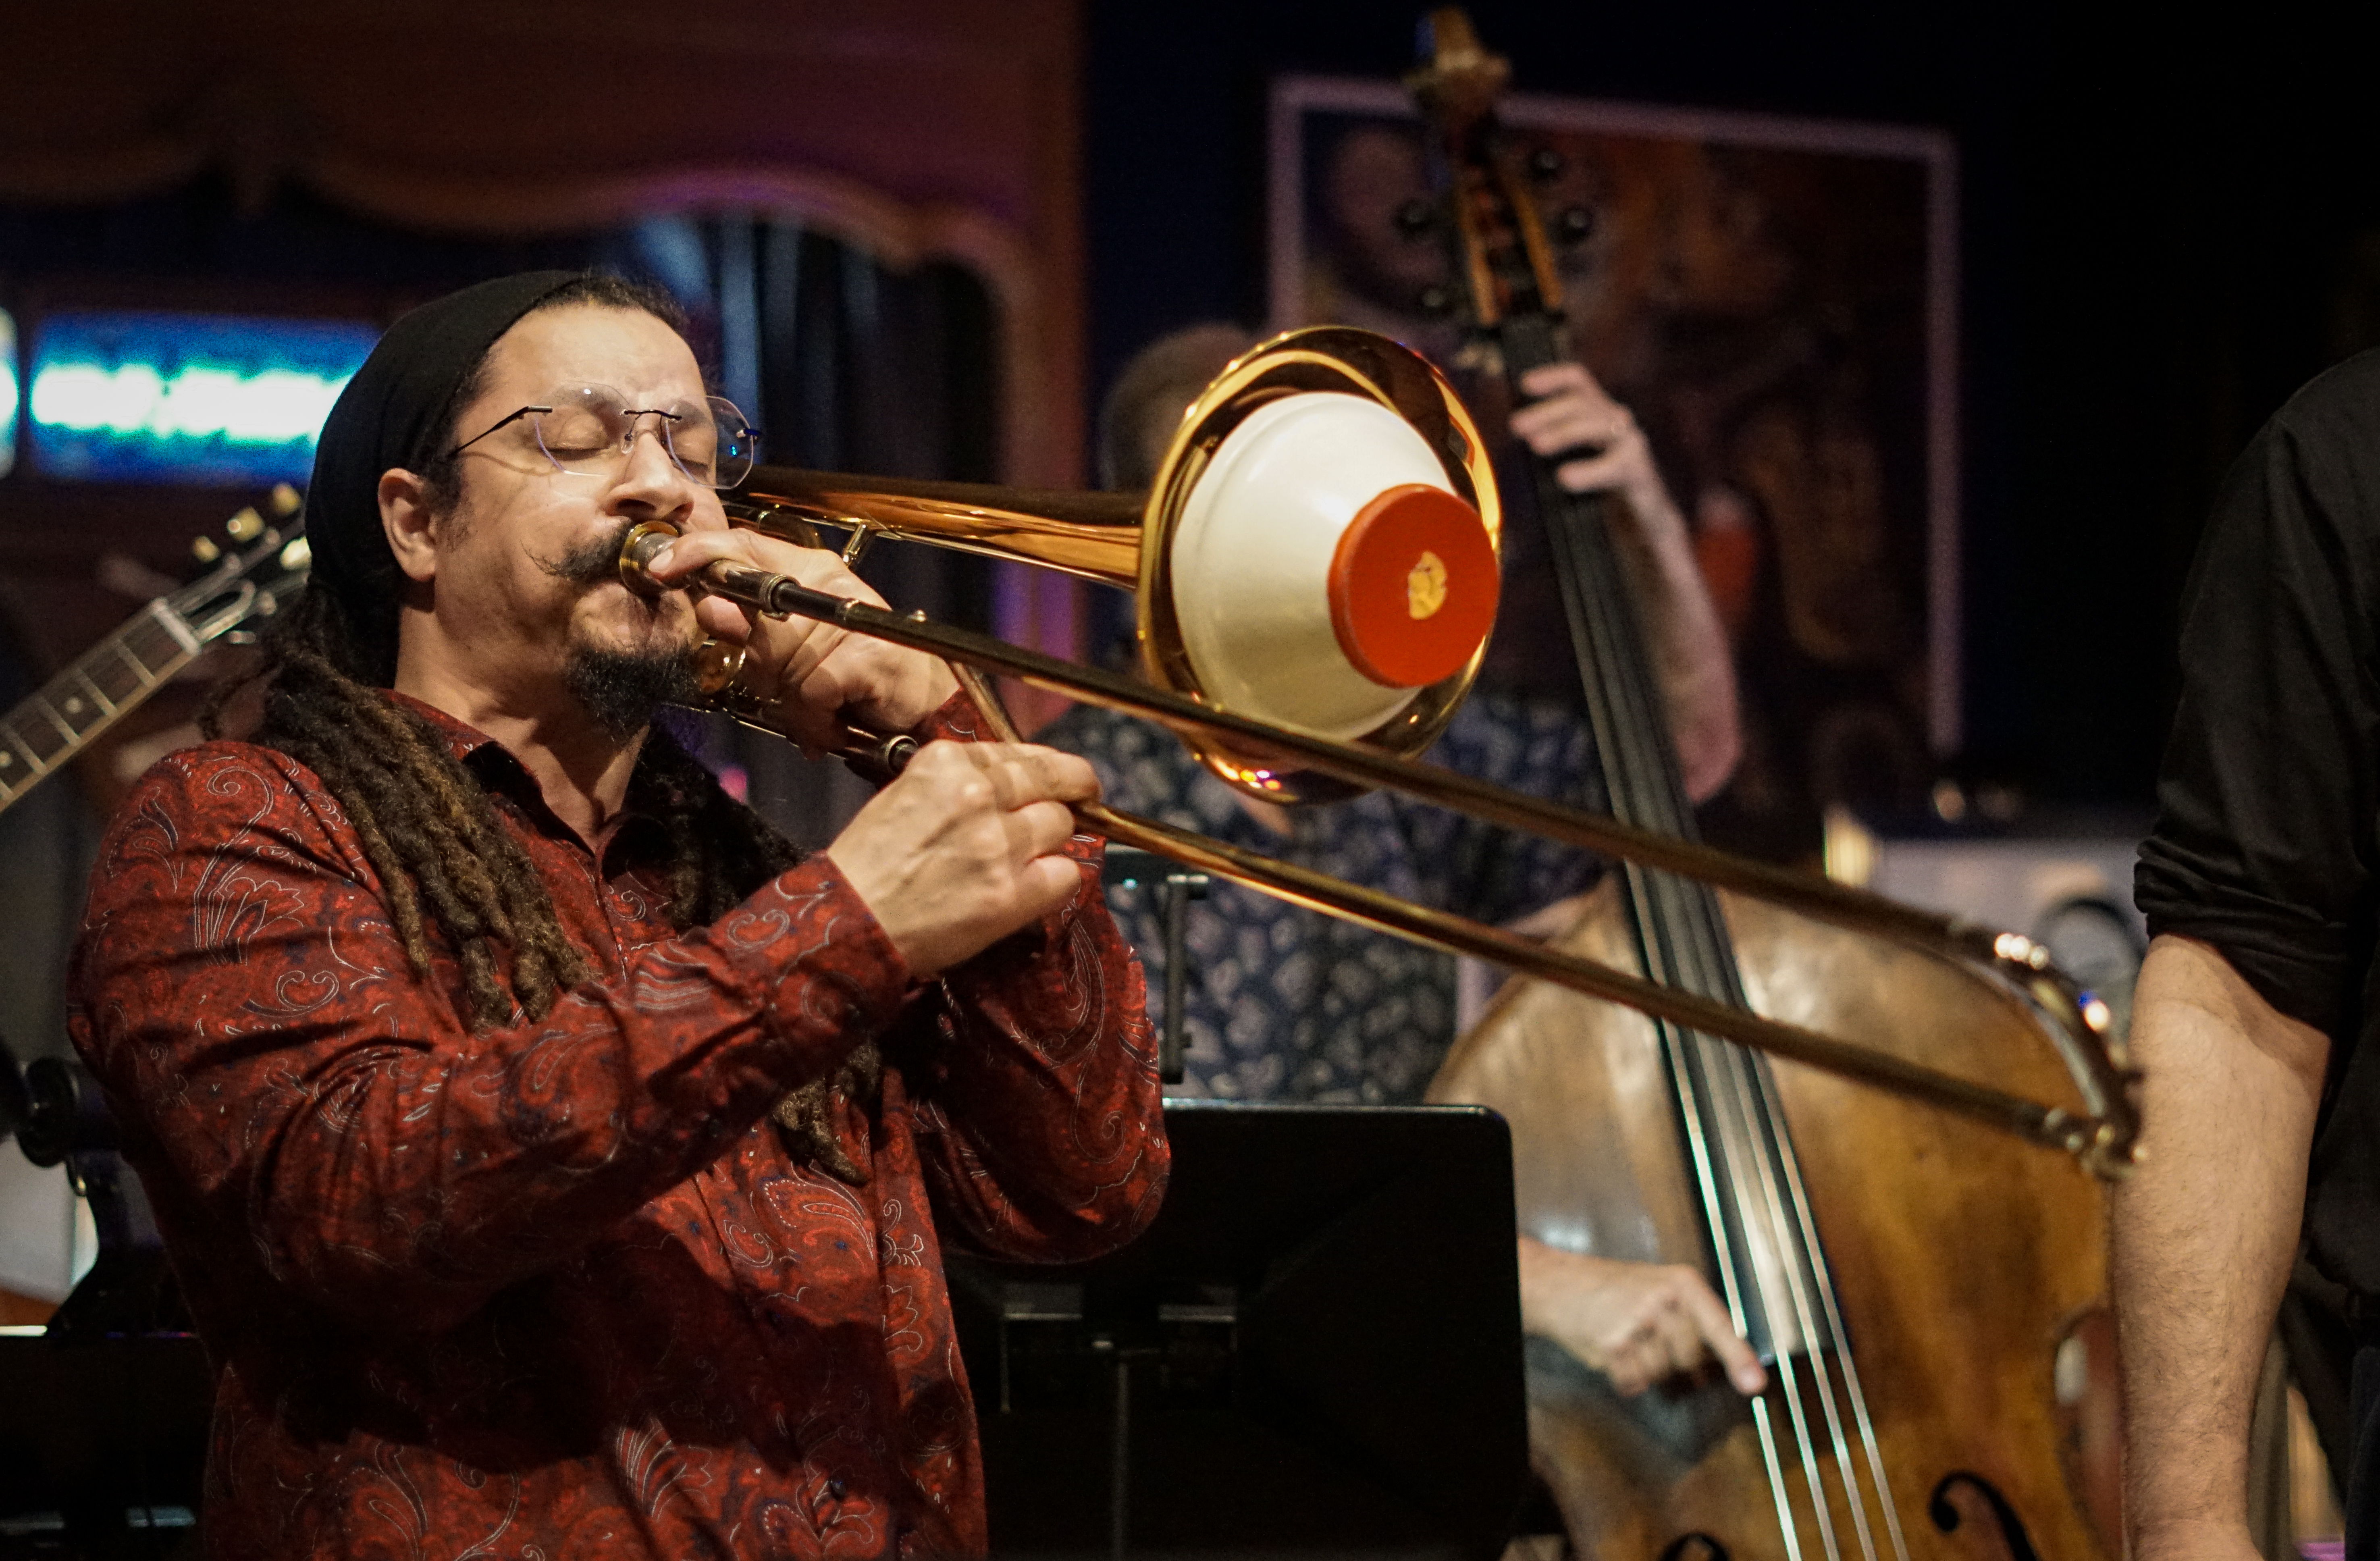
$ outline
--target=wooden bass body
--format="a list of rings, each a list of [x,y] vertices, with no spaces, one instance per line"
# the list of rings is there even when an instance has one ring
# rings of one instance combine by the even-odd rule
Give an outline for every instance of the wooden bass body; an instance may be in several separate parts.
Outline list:
[[[2103,1193],[2070,1158],[1821,1074],[1779,1063],[1774,1074],[1807,1196],[1831,1265],[1868,1425],[1840,1412],[1840,1444],[1804,1371],[1802,1400],[1817,1457],[1801,1458],[1777,1370],[1766,1396],[1783,1459],[1782,1479],[1771,1480],[1748,1404],[1721,1380],[1661,1386],[1628,1400],[1549,1339],[1529,1340],[1531,1458],[1562,1511],[1576,1554],[1603,1560],[1725,1555],[1740,1561],[1825,1557],[1816,1508],[1825,1507],[1840,1556],[2092,1558],[2117,1556],[2111,1340],[2104,1309]],[[1508,1119],[1514,1140],[1519,1230],[1554,1246],[1618,1259],[1691,1264],[1716,1277],[1670,1070],[1650,1021],[1541,983],[1513,982],[1448,1057],[1429,1098],[1489,1106]],[[2069,1087],[2018,997],[1983,976],[1934,958],[1791,917],[1754,901],[1720,896],[1751,1007],[1763,1013],[2053,1100]],[[1613,882],[1604,884],[1562,947],[1625,969],[1637,963]],[[1776,1508],[1780,1489],[1793,1505],[1791,1543]],[[1888,1515],[1870,1476],[1880,1464],[1889,1494]],[[1841,1363],[1828,1361],[1828,1383],[1841,1387]]]

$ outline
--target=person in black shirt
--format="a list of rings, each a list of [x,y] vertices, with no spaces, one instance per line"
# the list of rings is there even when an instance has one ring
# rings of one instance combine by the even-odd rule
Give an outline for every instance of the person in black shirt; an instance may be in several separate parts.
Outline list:
[[[2132,1043],[2144,1071],[2145,1163],[2113,1204],[2113,1261],[2125,1376],[2128,1509],[2135,1561],[2243,1561],[2254,1555],[2244,1513],[2250,1410],[2276,1307],[2302,1239],[2315,1266],[2357,1296],[2364,1317],[2380,1291],[2380,1055],[2374,892],[2380,852],[2380,353],[2363,354],[2305,386],[2256,437],[2223,486],[2183,602],[2181,697],[2160,781],[2158,821],[2140,857],[2135,895],[2155,938],[2137,990]],[[2380,1351],[2366,1348],[2357,1361],[2357,1443],[2348,1491],[2348,1556],[2379,1556],[2380,1446],[2370,1411]]]

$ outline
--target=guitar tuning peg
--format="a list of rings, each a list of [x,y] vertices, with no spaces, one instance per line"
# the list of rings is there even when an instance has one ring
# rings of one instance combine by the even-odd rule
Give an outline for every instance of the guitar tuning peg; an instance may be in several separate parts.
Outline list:
[[[1400,206],[1395,214],[1394,221],[1399,232],[1408,238],[1419,237],[1437,228],[1442,221],[1442,212],[1439,202],[1431,198],[1416,196],[1408,200]]]
[[[297,489],[285,482],[274,485],[270,497],[270,504],[275,518],[286,518],[298,513],[302,503],[302,496]]]
[[[237,512],[225,523],[225,529],[234,541],[244,544],[261,535],[265,527],[263,521],[252,506]]]
[[[1549,183],[1560,176],[1567,167],[1567,161],[1563,154],[1550,146],[1540,146],[1530,152],[1526,162],[1527,172],[1532,178],[1541,183]]]
[[[1575,205],[1563,209],[1557,216],[1553,224],[1556,239],[1565,245],[1574,245],[1583,241],[1592,234],[1596,226],[1596,216],[1592,210],[1585,206]]]
[[[201,564],[212,564],[222,557],[222,549],[210,538],[202,535],[193,538],[191,545],[191,551],[195,559]]]

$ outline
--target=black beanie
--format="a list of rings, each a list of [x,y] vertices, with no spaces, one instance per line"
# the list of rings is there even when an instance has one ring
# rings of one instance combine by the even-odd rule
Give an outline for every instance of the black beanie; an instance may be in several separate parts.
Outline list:
[[[392,324],[338,397],[322,428],[303,509],[313,563],[310,584],[334,598],[370,676],[384,683],[393,671],[399,575],[382,527],[376,493],[382,473],[409,464],[462,383],[500,337],[541,301],[581,278],[577,272],[541,270],[478,284],[411,310]]]

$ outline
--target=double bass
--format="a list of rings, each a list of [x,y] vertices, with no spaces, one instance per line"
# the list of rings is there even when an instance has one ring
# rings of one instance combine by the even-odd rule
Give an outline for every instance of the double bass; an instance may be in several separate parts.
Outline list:
[[[1519,1229],[1552,1246],[1616,1259],[1699,1265],[1769,1371],[1769,1388],[1748,1401],[1721,1381],[1674,1381],[1627,1399],[1550,1340],[1529,1340],[1531,1456],[1579,1555],[1611,1561],[2094,1557],[2119,1555],[2104,1431],[2107,1384],[2101,1192],[2079,1167],[1983,1129],[1540,983],[1513,983],[1447,1057],[1429,1098],[1493,1107],[1513,1131]],[[1630,863],[1609,875],[1561,947],[1723,1002],[1850,1037],[1938,1068],[2054,1097],[2065,1086],[2012,989],[1937,958],[1787,916],[1755,902]],[[1566,357],[1556,251],[1528,190],[1526,158],[1493,113],[1509,67],[1481,49],[1460,11],[1433,14],[1434,57],[1414,80],[1442,156],[1444,209],[1472,329],[1510,380]],[[1611,811],[1627,823],[1684,838],[1695,833],[1640,623],[1599,495],[1572,495],[1536,460],[1536,487]]]

